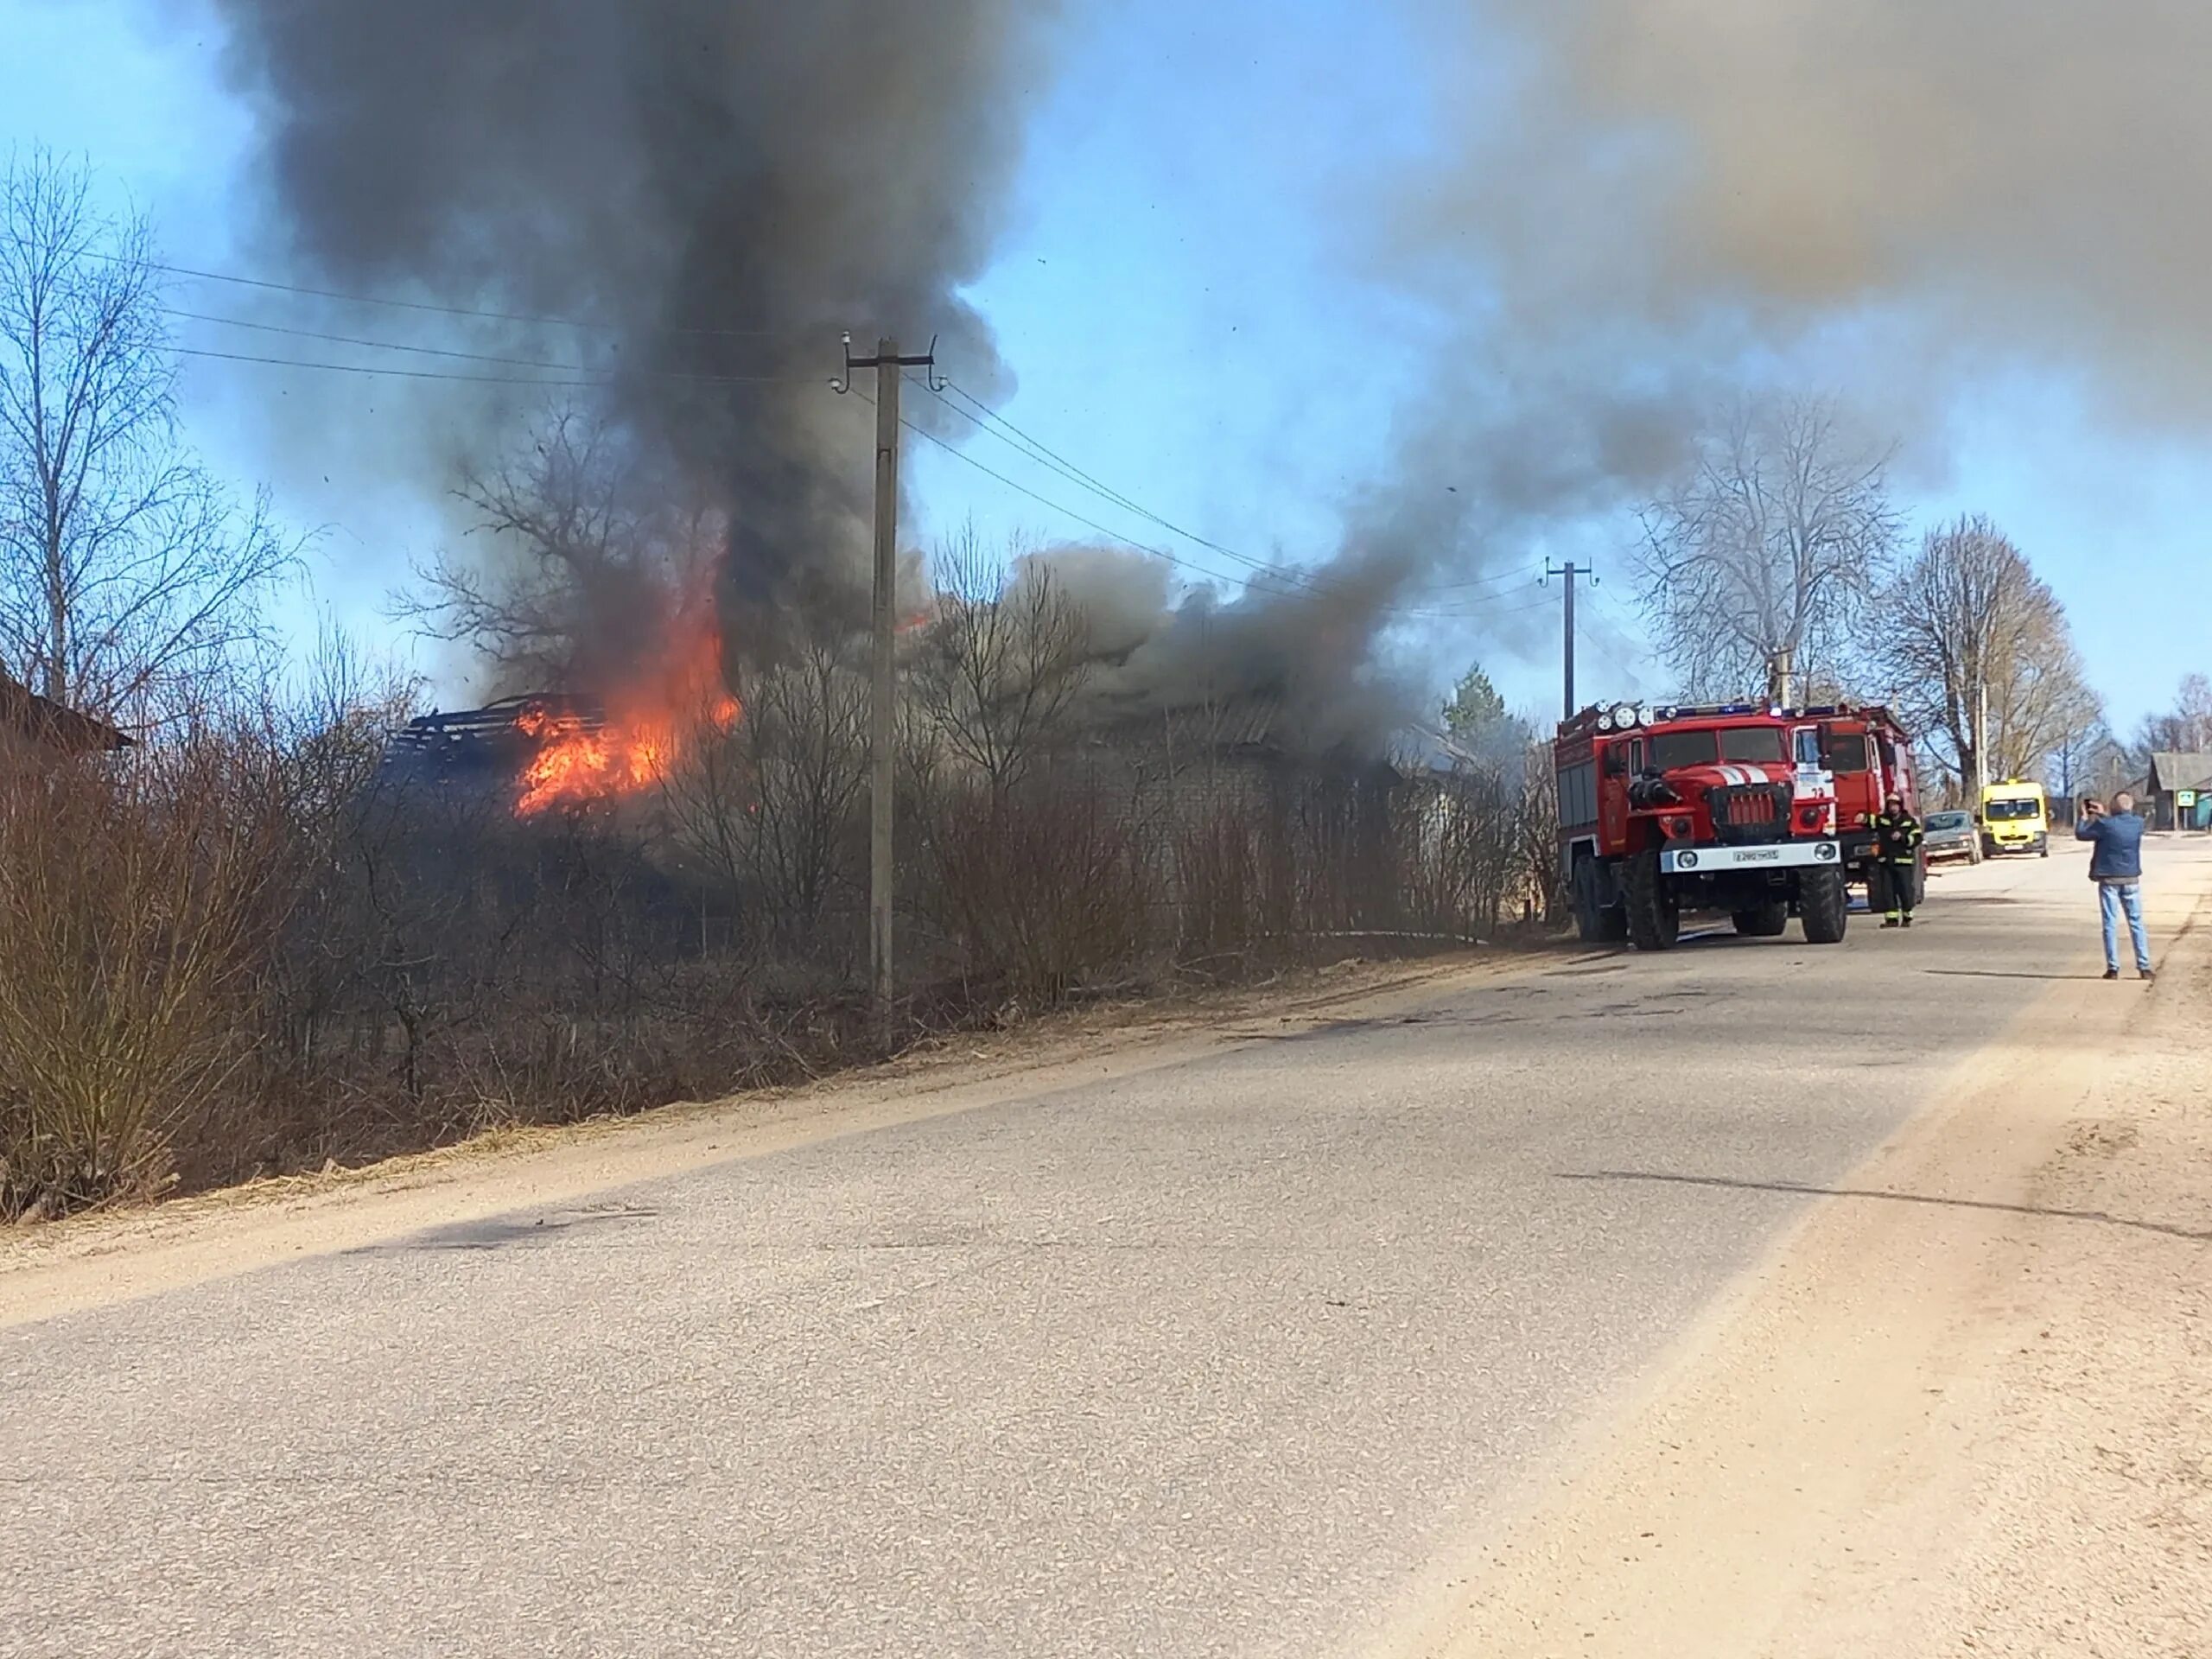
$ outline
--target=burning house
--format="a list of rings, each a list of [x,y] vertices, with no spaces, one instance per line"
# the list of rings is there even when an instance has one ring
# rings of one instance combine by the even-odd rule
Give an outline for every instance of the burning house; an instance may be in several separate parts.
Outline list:
[[[531,791],[526,779],[537,768],[543,748],[540,734],[556,728],[575,734],[589,744],[602,743],[606,723],[604,706],[597,698],[542,693],[507,697],[479,709],[432,713],[412,719],[392,737],[385,756],[385,772],[387,781],[493,796],[514,794],[518,809]]]
[[[665,780],[690,744],[734,723],[740,713],[737,700],[726,690],[708,695],[689,718],[671,708],[611,714],[607,701],[594,696],[538,692],[506,698],[478,709],[426,715],[411,720],[392,739],[385,760],[386,780],[489,795],[512,793],[515,815],[529,818],[558,807],[580,807],[640,796]]]

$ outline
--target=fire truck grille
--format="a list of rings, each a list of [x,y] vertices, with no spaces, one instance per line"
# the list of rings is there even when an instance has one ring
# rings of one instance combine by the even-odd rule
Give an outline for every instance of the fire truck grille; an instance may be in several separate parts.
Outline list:
[[[1759,842],[1776,839],[1788,832],[1790,794],[1783,785],[1760,785],[1715,787],[1707,791],[1707,807],[1717,838],[1723,842]]]

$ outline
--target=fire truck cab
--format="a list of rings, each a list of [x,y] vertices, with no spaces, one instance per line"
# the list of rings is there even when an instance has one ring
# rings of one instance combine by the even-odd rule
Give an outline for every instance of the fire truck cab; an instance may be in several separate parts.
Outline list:
[[[1726,912],[1741,935],[1779,936],[1795,914],[1810,944],[1840,942],[1848,914],[1847,853],[1839,821],[1838,787],[1834,753],[1838,709],[1786,709],[1746,702],[1653,708],[1622,704],[1587,709],[1560,726],[1555,745],[1563,859],[1581,938],[1591,941],[1626,939],[1641,950],[1664,950],[1676,944],[1684,911]]]
[[[1872,822],[1890,793],[1898,794],[1909,812],[1923,817],[1917,791],[1917,768],[1910,736],[1899,721],[1883,707],[1846,702],[1799,710],[1803,718],[1817,721],[1823,758],[1834,779],[1840,835],[1845,866],[1853,880],[1872,883],[1876,877]],[[1916,905],[1926,877],[1924,856],[1910,878],[1918,885],[1912,899]]]

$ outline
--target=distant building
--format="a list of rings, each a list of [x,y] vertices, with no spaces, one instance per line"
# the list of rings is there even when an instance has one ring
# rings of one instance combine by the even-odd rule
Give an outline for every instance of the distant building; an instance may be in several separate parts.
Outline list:
[[[2145,781],[2145,812],[2152,829],[2212,829],[2212,752],[2153,752]]]
[[[79,753],[113,752],[133,747],[135,741],[108,723],[67,707],[27,688],[4,669],[0,669],[0,734],[49,752]]]

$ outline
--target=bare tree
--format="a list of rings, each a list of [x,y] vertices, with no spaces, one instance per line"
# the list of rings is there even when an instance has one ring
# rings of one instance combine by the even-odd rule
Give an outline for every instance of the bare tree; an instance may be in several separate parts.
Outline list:
[[[818,925],[842,873],[840,867],[867,775],[867,681],[857,664],[855,639],[819,624],[808,626],[774,660],[747,670],[738,677],[742,716],[726,728],[706,721],[664,790],[679,839],[771,924],[758,942],[815,954],[821,946]]]
[[[2212,749],[2212,679],[2199,672],[2184,676],[2171,709],[2146,717],[2139,726],[2136,747],[2145,758],[2152,751],[2201,753]]]
[[[1929,753],[1961,786],[1986,771],[1990,778],[2036,777],[2052,756],[2071,753],[2102,726],[2099,701],[2088,684],[2061,605],[2016,547],[1988,518],[1964,518],[1929,532],[1886,594],[1881,660],[1908,721],[1930,743]]]
[[[914,671],[915,691],[947,752],[979,771],[996,794],[1010,789],[1062,729],[1081,690],[1088,664],[1088,622],[1047,563],[1038,560],[1020,561],[1011,574],[988,555],[971,526],[946,546],[936,562],[934,613],[922,641]]]
[[[474,516],[482,543],[462,553],[448,551],[416,572],[416,588],[395,598],[394,610],[433,637],[468,645],[516,689],[570,686],[646,664],[664,644],[664,625],[685,596],[703,582],[717,543],[712,514],[644,467],[622,433],[602,417],[556,408],[528,440],[506,455],[463,470],[454,494]]]
[[[2086,793],[2105,798],[2126,786],[2137,773],[2129,750],[2101,722],[2093,728],[2069,738],[2053,751],[2047,766],[2047,779],[2067,802],[2065,811],[2069,823],[2072,818],[2072,803]]]
[[[1776,405],[1740,410],[1726,429],[1702,445],[1694,470],[1670,495],[1646,509],[1642,597],[1658,645],[1692,695],[1738,695],[1768,686],[1774,676],[1834,678],[1853,652],[1853,636],[1895,548],[1900,521],[1886,492],[1886,456],[1847,441],[1829,404],[1819,399],[1792,399]]]
[[[0,652],[26,681],[51,698],[109,714],[129,714],[170,684],[262,632],[257,599],[295,562],[297,548],[276,531],[265,496],[242,511],[179,444],[174,361],[168,352],[151,236],[143,219],[111,220],[96,209],[89,174],[41,150],[10,162],[0,185]]]

